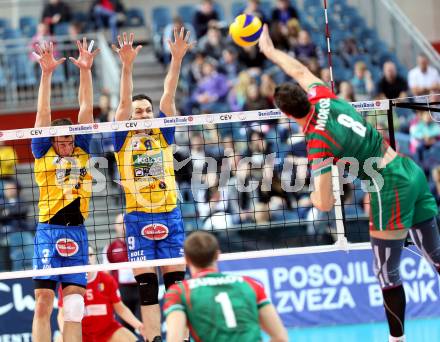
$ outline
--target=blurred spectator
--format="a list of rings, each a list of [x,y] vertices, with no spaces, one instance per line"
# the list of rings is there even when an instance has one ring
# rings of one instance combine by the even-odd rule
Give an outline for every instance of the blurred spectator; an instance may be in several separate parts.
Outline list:
[[[270,27],[270,33],[274,46],[279,49],[285,51],[289,50],[290,45],[289,44],[288,31],[287,27],[283,26],[283,24],[279,22],[274,22]]]
[[[320,71],[320,73],[319,78],[329,87],[331,87],[331,78],[330,69],[328,68],[322,68]]]
[[[407,89],[408,91],[407,81],[402,77],[398,75],[395,64],[391,61],[387,61],[383,66],[383,75],[378,84],[377,89],[378,94],[381,98],[394,99],[403,97],[407,96]]]
[[[269,101],[269,107],[267,108],[274,108],[274,96],[275,92],[276,84],[273,79],[269,74],[265,73],[261,76],[260,90],[261,96],[265,98]]]
[[[185,81],[187,83],[186,87],[189,92],[196,87],[203,77],[203,66],[205,62],[205,56],[201,51],[196,52],[190,64],[184,66],[182,73],[183,74],[182,81]],[[184,115],[188,115],[190,113],[184,113]]]
[[[410,127],[410,135],[413,144],[415,144],[417,154],[419,161],[423,164],[424,156],[424,152],[429,149],[439,140],[440,136],[440,127],[437,123],[432,120],[431,114],[427,111],[423,112],[418,112],[418,116],[419,118],[418,122]],[[432,167],[432,165],[423,165],[426,169]]]
[[[93,16],[94,22],[98,30],[101,30],[107,27],[111,29],[112,41],[114,44],[117,40],[118,30],[118,22],[125,20],[124,14],[125,10],[123,5],[120,0],[95,0],[92,5],[90,12]]]
[[[246,92],[248,88],[252,82],[252,78],[247,71],[243,71],[239,73],[235,84],[229,93],[228,98],[228,102],[229,106],[232,111],[239,111],[243,110],[246,100]]]
[[[236,79],[243,67],[240,64],[238,60],[238,55],[235,49],[228,47],[222,51],[222,57],[220,61],[219,69],[222,73],[226,75],[229,81],[232,82]],[[228,85],[232,86],[233,84],[231,83]]]
[[[290,19],[287,23],[287,38],[290,50],[292,50],[295,45],[296,45],[298,41],[299,33],[301,31],[301,27],[300,23],[298,19]]]
[[[315,58],[319,59],[320,55],[316,46],[311,40],[308,32],[304,30],[301,30],[298,35],[298,40],[297,44],[293,47],[293,51],[295,55],[295,57],[305,63],[307,63],[311,58]]]
[[[258,47],[259,46],[250,46],[248,47],[244,47],[239,49],[239,56],[238,58],[240,63],[249,69],[253,68],[262,69],[264,65],[265,58],[264,57],[261,53]],[[258,70],[254,70],[255,73]]]
[[[0,141],[0,180],[11,180],[16,181],[16,171],[17,155],[13,146],[9,146],[4,144],[4,142]]]
[[[339,90],[338,97],[345,100],[349,102],[354,102],[355,100],[354,94],[353,87],[351,83],[346,81],[343,81],[339,86]]]
[[[201,229],[208,230],[216,230],[229,228],[233,225],[232,216],[228,212],[228,202],[225,197],[226,197],[225,191],[220,191],[217,185],[209,188],[206,193],[205,202],[199,203],[199,212],[202,219],[204,218],[203,228]]]
[[[226,45],[221,33],[220,29],[214,26],[210,26],[208,29],[207,34],[200,39],[198,46],[199,50],[203,52],[206,56],[214,58],[216,60],[220,60],[223,52],[226,47]]]
[[[264,13],[261,8],[260,0],[247,0],[247,4],[245,8],[239,12],[242,13],[255,16],[259,18],[263,23],[267,21],[267,19],[264,14]]]
[[[19,190],[17,184],[13,181],[5,181],[3,187],[3,198],[0,202],[0,222],[2,226],[3,232],[7,228],[8,233],[24,231],[28,229],[28,225],[26,221],[27,217],[28,207],[25,202],[20,199],[19,194]]]
[[[136,317],[140,318],[140,302],[137,287],[137,283],[134,277],[132,269],[122,269],[111,271],[112,275],[118,283],[122,301]],[[113,263],[128,262],[127,249],[125,238],[125,228],[123,214],[119,214],[115,217],[114,228],[116,235],[110,244],[106,245],[103,249],[104,263]],[[121,319],[119,321],[128,329],[134,333],[134,329],[127,323]]]
[[[340,42],[339,48],[339,52],[345,62],[346,66],[351,65],[352,58],[360,54],[360,50],[359,49],[355,38],[351,36],[349,36]]]
[[[244,106],[244,110],[248,111],[268,109],[272,106],[271,102],[265,97],[261,95],[259,85],[255,82],[254,82],[247,88],[246,93],[246,101]]]
[[[435,198],[437,204],[440,208],[440,166],[436,166],[432,171],[432,178],[433,182],[431,187],[431,191],[433,194]]]
[[[320,75],[321,70],[320,65],[317,58],[310,58],[308,61],[307,66],[310,71],[317,77],[321,76]]]
[[[355,98],[356,101],[370,100],[374,92],[374,83],[370,72],[367,68],[366,64],[362,61],[358,61],[354,67],[354,76],[351,81],[351,85],[353,86]]]
[[[57,24],[70,22],[72,18],[71,11],[70,7],[64,2],[60,0],[49,0],[49,2],[45,5],[43,9],[42,20],[45,24],[49,25],[49,30],[52,35],[54,32],[54,28]]]
[[[297,11],[290,2],[289,0],[277,0],[276,3],[276,8],[273,9],[272,13],[271,22],[273,23],[278,22],[286,26],[290,19],[298,19],[298,15]]]
[[[190,40],[193,41],[196,37],[195,31],[192,25],[188,23],[184,23],[181,17],[177,16],[173,18],[173,22],[167,25],[164,30],[162,42],[163,48],[163,60],[164,64],[168,64],[171,60],[171,55],[168,40],[173,41],[174,37],[174,27],[180,32],[181,27],[184,26],[186,30],[190,32],[191,37]]]
[[[3,198],[0,202],[0,243],[3,248],[8,247],[9,249],[8,253],[11,264],[12,271],[27,269],[32,267],[33,245],[33,235],[29,230],[30,227],[27,222],[28,205],[20,198],[19,189],[16,182],[12,181],[6,181],[3,186],[4,188]]]
[[[417,66],[408,72],[408,85],[411,91],[415,95],[421,95],[428,94],[432,92],[435,92],[440,89],[440,76],[438,70],[431,66],[430,67],[428,58],[424,54],[420,54],[417,59]]]
[[[214,61],[210,61],[206,60],[202,67],[203,77],[200,81],[192,97],[184,106],[183,112],[187,115],[192,114],[194,109],[198,109],[205,113],[208,112],[224,112],[228,109],[224,101],[229,90],[226,76],[218,72],[217,67]]]
[[[202,0],[200,5],[195,14],[193,20],[193,26],[195,30],[197,35],[197,39],[199,39],[206,34],[208,30],[208,26],[209,22],[214,21],[219,21],[219,16],[214,8],[212,0]]]

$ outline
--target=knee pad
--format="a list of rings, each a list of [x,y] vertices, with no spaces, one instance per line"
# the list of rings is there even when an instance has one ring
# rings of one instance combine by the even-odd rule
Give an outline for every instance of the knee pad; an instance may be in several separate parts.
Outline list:
[[[185,277],[185,272],[181,271],[173,271],[175,272],[170,272],[163,275],[164,284],[167,291],[173,284],[183,281]]]
[[[139,295],[141,304],[142,305],[146,306],[158,304],[159,287],[158,278],[155,273],[145,273],[134,277],[138,284]]]
[[[430,263],[440,270],[440,236],[436,220],[435,218],[430,220],[420,223],[416,225],[410,230],[410,234],[413,241],[424,256]]]
[[[64,297],[63,302],[63,313],[64,321],[69,322],[75,322],[80,323],[84,315],[85,306],[84,303],[84,299],[82,295],[76,294],[71,294]]]
[[[399,268],[402,251],[404,245],[405,239],[397,240],[387,240],[371,238],[371,242],[373,251],[373,268],[376,276],[382,289],[385,289],[398,286],[402,284]]]

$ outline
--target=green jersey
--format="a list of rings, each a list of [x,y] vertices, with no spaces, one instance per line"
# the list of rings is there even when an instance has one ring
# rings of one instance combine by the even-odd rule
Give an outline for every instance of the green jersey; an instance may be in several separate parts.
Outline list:
[[[370,124],[347,102],[339,98],[325,86],[320,84],[312,85],[308,93],[308,98],[312,105],[312,111],[309,115],[308,122],[304,128],[304,132],[306,136],[308,156],[311,166],[313,175],[317,175],[329,172],[334,161],[337,161],[342,158],[352,157],[357,159],[359,167],[359,176],[362,180],[367,178],[363,170],[364,164],[367,159],[373,157],[382,157],[388,147],[381,134]]]
[[[314,177],[330,171],[334,162],[347,157],[356,158],[359,169],[357,175],[360,179],[371,180],[374,189],[370,193],[370,230],[395,230],[411,228],[416,224],[433,218],[439,213],[434,198],[430,192],[427,180],[419,166],[412,159],[398,155],[383,168],[371,173],[365,170],[374,166],[378,161],[370,158],[382,158],[389,147],[379,132],[369,123],[347,102],[337,98],[326,86],[319,84],[315,84],[309,89],[308,98],[312,105],[304,131],[306,136],[308,156]]]
[[[261,333],[259,323],[258,309],[270,303],[262,285],[248,277],[223,274],[207,270],[199,273],[193,278],[174,285],[168,290],[165,296],[164,312],[166,316],[176,310],[183,311],[186,315],[190,332],[195,341],[212,342],[226,342],[261,341]]]

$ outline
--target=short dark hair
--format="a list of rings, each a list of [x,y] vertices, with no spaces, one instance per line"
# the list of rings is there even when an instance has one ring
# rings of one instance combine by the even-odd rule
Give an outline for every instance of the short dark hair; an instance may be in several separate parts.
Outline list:
[[[145,100],[149,101],[152,107],[153,110],[153,103],[152,98],[145,94],[137,94],[132,97],[132,102],[137,101]]]
[[[219,244],[215,236],[210,233],[202,231],[197,231],[190,234],[186,240],[184,244],[184,252],[187,259],[195,266],[199,268],[204,268],[209,266],[213,264],[216,260],[219,250]]]
[[[305,117],[309,113],[311,106],[306,93],[299,85],[291,83],[284,83],[277,87],[276,86],[274,97],[276,106],[284,113],[295,118],[300,119]]]
[[[60,119],[56,119],[51,122],[51,126],[60,126],[73,125],[73,122],[68,118],[62,118]]]

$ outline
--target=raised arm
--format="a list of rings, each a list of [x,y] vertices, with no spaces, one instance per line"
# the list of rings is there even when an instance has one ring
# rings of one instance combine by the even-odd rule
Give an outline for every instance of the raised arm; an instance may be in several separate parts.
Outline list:
[[[307,92],[309,88],[309,86],[315,83],[323,83],[320,79],[315,76],[309,69],[296,59],[292,57],[286,53],[280,50],[275,48],[269,34],[268,28],[265,23],[259,42],[260,51],[270,60],[275,64],[282,68],[285,73],[297,81],[302,88]]]
[[[113,50],[118,53],[122,64],[120,86],[120,101],[115,116],[115,121],[122,121],[129,120],[131,115],[132,105],[133,79],[132,81],[133,64],[136,57],[142,46],[140,45],[133,49],[134,34],[130,32],[129,40],[127,40],[127,35],[124,31],[123,36],[124,37],[118,36],[119,49],[114,45],[112,45]]]
[[[65,61],[65,57],[58,60],[55,59],[53,53],[53,44],[51,41],[48,45],[45,41],[42,46],[38,45],[36,47],[37,51],[33,53],[40,65],[41,69],[41,77],[38,95],[37,114],[35,123],[35,127],[48,127],[51,123],[51,110],[50,106],[51,90],[51,85],[52,75],[57,66],[61,64]]]
[[[92,74],[91,70],[95,56],[99,53],[99,49],[97,49],[92,53],[93,44],[91,42],[89,49],[88,48],[87,40],[84,36],[82,44],[78,39],[77,44],[79,52],[79,57],[76,59],[72,57],[69,57],[70,61],[80,69],[80,82],[78,94],[78,99],[80,108],[78,116],[78,123],[85,124],[93,122],[93,93]]]
[[[188,50],[192,48],[195,44],[195,42],[189,44],[190,35],[190,31],[187,31],[186,36],[184,27],[181,27],[180,33],[176,27],[174,29],[174,42],[168,39],[168,43],[172,57],[168,72],[165,79],[164,86],[164,92],[160,102],[160,111],[168,116],[172,116],[176,114],[175,97],[177,87],[183,58]]]

